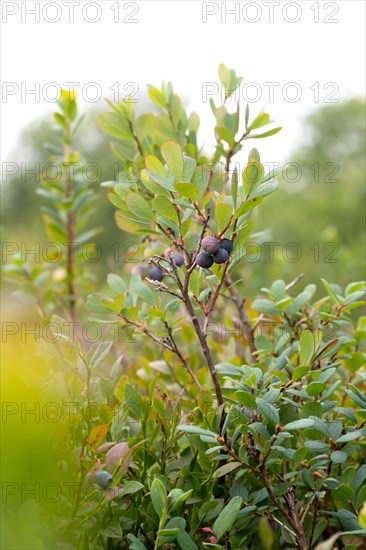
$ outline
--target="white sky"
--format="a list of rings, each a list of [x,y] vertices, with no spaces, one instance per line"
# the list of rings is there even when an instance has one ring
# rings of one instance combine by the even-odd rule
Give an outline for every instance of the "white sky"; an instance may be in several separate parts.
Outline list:
[[[260,149],[263,161],[280,162],[289,158],[290,151],[302,133],[301,120],[307,112],[328,100],[340,100],[353,95],[363,95],[365,80],[365,40],[364,35],[365,5],[363,1],[344,0],[333,2],[308,0],[268,2],[264,1],[220,2],[139,0],[130,2],[80,0],[75,2],[57,1],[2,1],[2,91],[1,116],[2,159],[8,161],[19,160],[14,152],[20,130],[39,117],[54,110],[54,104],[42,98],[42,90],[51,97],[55,89],[47,86],[51,81],[63,87],[67,81],[80,82],[78,89],[91,99],[96,90],[85,85],[95,81],[104,98],[112,94],[110,87],[117,83],[122,97],[133,88],[123,89],[126,84],[133,82],[138,86],[137,99],[141,98],[147,83],[159,85],[162,80],[171,80],[177,92],[187,99],[189,109],[199,112],[202,122],[200,133],[201,142],[212,143],[213,117],[208,103],[203,103],[202,94],[204,83],[217,81],[217,66],[221,61],[244,77],[244,84],[255,82],[256,86],[247,87],[244,93],[252,98],[259,92],[262,98],[251,107],[252,116],[263,108],[285,128],[280,134],[267,140],[256,140],[255,145]],[[277,82],[272,103],[265,82]],[[37,86],[40,91],[39,97],[21,94]],[[302,95],[298,102],[292,102],[283,98],[286,91],[291,100],[297,92]],[[81,110],[96,104],[83,100],[79,92]],[[39,22],[26,10],[39,10]],[[225,23],[225,9],[237,9],[236,16],[227,14]],[[72,3],[75,23],[69,23]],[[123,20],[129,18],[139,21],[133,24]],[[204,24],[203,15],[208,12],[218,12],[208,15]],[[93,23],[89,21],[99,17],[99,21]],[[296,88],[287,84],[296,82]]]

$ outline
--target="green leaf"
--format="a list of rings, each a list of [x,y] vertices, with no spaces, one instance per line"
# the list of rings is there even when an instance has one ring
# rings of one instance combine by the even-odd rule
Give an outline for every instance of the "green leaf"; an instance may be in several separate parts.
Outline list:
[[[360,488],[356,497],[355,501],[355,505],[356,509],[359,509],[364,503],[364,509],[362,514],[362,509],[361,508],[359,515],[358,520],[363,527],[366,528],[366,485],[364,485],[364,486]],[[363,518],[363,523],[361,520],[362,516]]]
[[[256,148],[252,148],[249,154],[248,159],[250,161],[257,161],[259,164],[260,160],[260,155],[257,149]]]
[[[278,315],[279,313],[272,301],[264,299],[257,299],[259,300],[254,300],[252,304],[252,308],[256,311],[260,313]]]
[[[112,274],[108,274],[107,279],[108,284],[112,291],[117,294],[123,294],[127,289],[126,285],[122,278],[115,274],[110,273]]]
[[[242,462],[230,462],[220,467],[214,472],[213,477],[216,478],[222,477],[243,465],[240,463]]]
[[[242,505],[242,497],[238,496],[234,496],[231,500],[225,507],[221,512],[215,521],[213,526],[218,542],[226,532],[232,528],[236,520]]]
[[[190,132],[198,132],[200,123],[200,119],[198,114],[195,112],[191,112],[188,121],[188,128]]]
[[[249,103],[246,104],[245,115],[245,125],[246,129],[248,128],[249,116]]]
[[[156,157],[152,155],[148,155],[145,159],[145,165],[148,170],[159,175],[160,176],[165,180],[167,179],[167,174],[163,165],[160,160]]]
[[[43,218],[48,236],[54,241],[59,242],[67,242],[67,237],[65,231],[55,223],[49,220],[48,216],[43,216]]]
[[[340,304],[340,301],[331,287],[331,286],[325,279],[321,278],[321,280],[328,294],[332,299],[335,304]]]
[[[232,175],[231,182],[231,193],[233,201],[234,208],[236,209],[237,204],[238,186],[238,175],[237,168],[235,168]]]
[[[206,436],[210,436],[211,437],[216,438],[216,434],[212,431],[206,430],[197,426],[189,425],[181,425],[177,427],[177,430],[182,431],[188,433]]]
[[[94,352],[89,361],[90,365],[90,368],[93,369],[100,365],[108,355],[110,350],[113,343],[114,342],[103,342],[99,344],[98,344]],[[92,350],[94,349],[93,347]]]
[[[152,291],[146,284],[140,283],[136,283],[133,288],[133,289],[140,298],[145,302],[151,306],[156,306],[157,304],[156,297]]]
[[[243,78],[236,75],[236,72],[232,69],[228,69],[224,64],[220,64],[218,68],[218,72],[219,78],[221,82],[225,89],[225,97],[227,98],[231,96],[242,82]]]
[[[260,113],[254,120],[249,127],[248,131],[254,130],[252,129],[257,129],[265,125],[269,124],[270,120],[270,115],[266,113]]]
[[[77,114],[76,91],[74,90],[69,90],[61,89],[61,95],[60,99],[58,103],[62,110],[66,118],[73,122]]]
[[[138,481],[132,480],[133,481],[128,481],[124,486],[122,491],[119,495],[119,497],[125,496],[126,495],[133,494],[143,489],[144,485]]]
[[[115,113],[109,112],[99,114],[98,118],[98,122],[99,126],[103,132],[112,137],[122,142],[132,140],[132,135],[128,125],[127,118],[124,119],[122,116]]]
[[[168,197],[170,196],[170,192],[174,191],[173,187],[170,183],[166,181],[158,174],[154,172],[150,171],[146,169],[142,169],[140,172],[140,178],[143,184],[147,190],[154,194],[161,195]]]
[[[195,159],[188,156],[184,156],[183,163],[183,176],[182,181],[187,183],[191,181],[193,176],[196,169],[197,163]]]
[[[263,165],[259,162],[252,160],[247,165],[244,170],[242,174],[242,180],[244,192],[248,195],[254,190],[258,187],[262,180],[265,172]]]
[[[216,205],[215,211],[215,215],[217,223],[218,232],[220,233],[227,225],[229,222],[232,215],[232,209],[229,205],[224,203],[221,203]]]
[[[300,367],[296,367],[294,371],[292,376],[292,380],[295,382],[299,380],[308,373],[311,368],[310,366],[298,366]]]
[[[143,219],[154,220],[154,216],[152,211],[149,205],[145,199],[140,195],[136,193],[129,193],[126,197],[126,204],[129,211],[137,217]]]
[[[162,156],[166,162],[171,173],[176,181],[183,181],[183,167],[184,167],[182,150],[180,144],[174,141],[166,141],[161,147],[161,152]]]
[[[360,524],[358,523],[356,515],[349,511],[344,509],[339,509],[336,514],[340,521],[343,528],[344,529],[351,532],[358,532],[360,535],[360,531],[365,538],[366,535],[366,531],[360,529]]]
[[[242,375],[243,372],[241,368],[234,365],[230,363],[220,363],[215,365],[215,368],[219,374],[223,375],[234,376],[238,376]]]
[[[274,406],[260,398],[257,398],[257,403],[259,407],[259,409],[263,416],[270,422],[274,424],[278,424],[280,421],[279,414],[277,410]]]
[[[311,401],[307,403],[306,403],[302,406],[301,413],[301,415],[305,418],[307,418],[313,416],[320,418],[322,417],[323,411],[322,405],[316,401]]]
[[[164,513],[167,507],[167,493],[165,487],[161,481],[157,478],[155,478],[152,483],[151,488],[150,494],[152,503],[157,515],[161,518]]]
[[[330,457],[332,461],[336,464],[342,463],[346,461],[347,459],[347,453],[346,453],[343,451],[333,451]]]
[[[325,387],[325,386],[323,383],[319,382],[313,382],[307,386],[306,391],[310,396],[314,396],[324,391]]]
[[[129,535],[128,533],[127,538],[130,543],[129,548],[129,550],[147,550],[146,546],[143,545],[134,535],[130,534]]]
[[[115,220],[117,227],[127,232],[135,234],[141,232],[141,225],[144,225],[145,231],[149,230],[145,228],[150,227],[150,222],[143,223],[142,220],[137,220],[133,219],[132,214],[126,209],[122,211],[120,210],[115,212]]]
[[[275,181],[271,181],[269,182],[263,183],[258,186],[255,190],[255,193],[251,192],[250,196],[253,198],[257,196],[261,196],[263,197],[267,196],[277,190],[279,184]]]
[[[176,528],[169,528],[161,529],[157,531],[157,534],[161,536],[173,536],[181,532],[179,527]]]
[[[262,202],[263,198],[262,196],[256,196],[242,203],[239,208],[234,215],[233,220],[233,221],[243,215],[247,213],[255,207]]]
[[[140,394],[134,387],[129,384],[126,384],[125,391],[125,403],[130,412],[132,416],[139,419],[143,419],[142,403],[142,399]]]
[[[180,528],[180,532],[177,536],[177,541],[179,546],[181,550],[199,550],[198,547],[187,532],[185,531],[185,527],[186,523],[184,519],[177,517],[179,518],[174,518],[168,522],[167,526],[175,525]]]
[[[174,510],[181,504],[187,500],[192,494],[193,493],[193,489],[189,489],[191,490],[185,492],[180,489],[176,488],[170,492],[168,496],[168,500],[170,505],[169,512],[170,513]]]
[[[345,392],[362,410],[365,410],[366,406],[365,405],[365,401],[362,399],[356,394],[353,391],[346,389]]]
[[[197,186],[199,197],[201,197],[201,196],[206,189],[209,181],[209,170],[207,165],[201,165],[197,166],[194,174],[192,179],[192,183],[193,183]]]
[[[343,443],[351,441],[358,439],[363,435],[361,431],[360,430],[356,430],[356,431],[345,434],[340,437],[335,441],[338,443]]]
[[[290,431],[312,427],[314,424],[314,420],[312,419],[301,419],[289,423],[284,426],[283,425],[283,430],[286,431]]]
[[[174,184],[174,186],[175,190],[183,196],[193,200],[195,199],[198,193],[198,188],[196,184],[192,183],[185,183],[179,182]]]
[[[309,449],[315,453],[324,453],[328,450],[328,446],[327,444],[320,441],[315,440],[317,441],[309,440],[311,441],[305,441],[305,447]]]
[[[276,134],[280,131],[281,131],[282,127],[277,127],[273,129],[266,132],[262,134],[250,134],[249,138],[255,138],[253,139],[260,138],[264,138],[272,136]]]
[[[255,397],[249,392],[240,390],[235,393],[237,399],[239,403],[244,405],[250,409],[253,410],[257,409],[256,408],[256,402]]]
[[[150,85],[148,87],[148,95],[149,97],[157,106],[162,107],[166,107],[167,105],[166,99],[164,95],[161,91],[154,87]]]
[[[315,343],[313,333],[309,330],[305,330],[301,333],[300,340],[300,365],[306,365],[310,364],[313,355],[315,350]]]
[[[221,83],[229,87],[230,81],[230,75],[229,70],[226,66],[225,64],[221,63],[218,67],[218,75]]]
[[[317,541],[324,530],[327,526],[328,525],[328,521],[325,519],[323,519],[318,522],[315,527],[312,540],[313,540],[314,544]]]
[[[171,202],[167,197],[159,196],[152,199],[152,206],[155,211],[160,215],[168,219],[177,223],[178,221],[178,216],[177,212],[175,208]]]
[[[305,290],[299,294],[289,306],[287,306],[286,310],[289,315],[293,315],[302,308],[304,304],[308,302],[311,297],[311,293]]]
[[[217,140],[220,141],[226,141],[231,148],[235,143],[235,136],[234,132],[230,129],[226,127],[220,126],[216,126],[215,131]]]
[[[333,490],[332,491],[332,497],[337,500],[342,500],[347,502],[347,501],[353,497],[354,493],[353,489],[347,485],[343,484],[342,484],[337,488]]]

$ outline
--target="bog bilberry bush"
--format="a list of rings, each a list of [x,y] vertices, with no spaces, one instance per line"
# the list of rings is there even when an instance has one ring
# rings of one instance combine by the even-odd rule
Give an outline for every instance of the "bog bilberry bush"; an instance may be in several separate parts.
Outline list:
[[[136,116],[131,102],[109,103],[110,110],[99,117],[100,128],[113,139],[111,146],[122,166],[117,182],[105,182],[110,202],[116,207],[115,223],[124,231],[140,237],[141,262],[130,271],[108,275],[108,291],[90,294],[87,301],[88,316],[105,327],[118,327],[119,343],[104,341],[88,349],[64,336],[60,350],[70,394],[84,405],[98,404],[98,411],[79,417],[69,445],[77,456],[72,468],[77,487],[67,518],[62,521],[62,539],[68,548],[147,550],[160,548],[249,550],[253,548],[316,550],[361,548],[366,534],[365,489],[366,466],[362,454],[365,431],[364,360],[365,317],[356,318],[354,311],[363,304],[364,282],[351,282],[345,289],[322,279],[323,297],[316,297],[315,283],[295,292],[301,277],[289,282],[278,279],[261,290],[261,297],[251,302],[245,294],[245,251],[247,243],[255,241],[253,214],[276,188],[275,171],[266,174],[257,149],[246,147],[249,140],[274,136],[281,128],[273,128],[268,113],[254,115],[229,107],[229,100],[241,78],[221,64],[218,75],[227,92],[223,105],[210,102],[215,121],[216,146],[209,158],[198,143],[199,116],[186,112],[171,83],[148,89],[155,111]],[[69,265],[67,301],[70,317],[74,316],[73,272]],[[249,156],[242,173],[231,169],[233,157],[240,152]],[[56,214],[70,226],[69,202],[63,201],[63,210]],[[64,183],[74,201],[77,192]],[[114,348],[124,355],[112,360]],[[84,491],[90,482],[94,490]]]

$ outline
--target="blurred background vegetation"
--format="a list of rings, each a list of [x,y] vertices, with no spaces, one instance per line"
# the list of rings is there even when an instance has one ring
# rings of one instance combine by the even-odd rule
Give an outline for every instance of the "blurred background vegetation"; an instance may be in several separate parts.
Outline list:
[[[341,285],[364,277],[365,243],[364,205],[365,201],[365,101],[355,98],[342,103],[319,107],[304,118],[302,140],[289,148],[287,160],[290,164],[279,178],[279,190],[263,203],[255,225],[255,231],[264,231],[261,248],[252,247],[248,249],[248,261],[242,264],[245,292],[251,299],[264,286],[276,278],[292,279],[302,272],[306,273],[302,284],[318,282],[320,277]],[[37,161],[41,168],[49,162],[49,153],[44,147],[44,143],[53,141],[52,116],[26,128],[22,134],[12,160],[19,164],[19,169],[3,186],[2,214],[4,242],[22,242],[31,250],[35,242],[46,243],[47,239],[39,212],[40,206],[47,201],[35,193],[38,184],[35,174],[24,172],[33,169]],[[98,175],[91,166],[91,178],[97,177],[94,186],[97,197],[94,221],[103,230],[95,240],[102,252],[102,260],[88,265],[102,286],[108,272],[122,272],[127,259],[128,246],[134,236],[124,234],[115,225],[113,216],[114,208],[107,199],[105,190],[98,184],[115,178],[116,160],[105,137],[96,124],[97,111],[89,111],[79,131],[76,146],[86,163],[95,163],[101,167]],[[119,263],[115,262],[114,251],[120,246]],[[251,142],[247,149],[256,145],[260,152],[260,144]],[[139,253],[133,259],[139,259]]]

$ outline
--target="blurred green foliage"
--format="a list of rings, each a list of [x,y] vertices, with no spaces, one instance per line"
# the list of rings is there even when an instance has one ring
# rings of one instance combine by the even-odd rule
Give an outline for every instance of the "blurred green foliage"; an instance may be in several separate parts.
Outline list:
[[[297,145],[289,160],[293,165],[284,171],[278,190],[269,201],[264,201],[256,227],[261,229],[270,228],[273,243],[281,243],[274,247],[274,261],[269,260],[269,247],[263,247],[263,261],[252,263],[252,273],[256,281],[256,291],[265,283],[266,279],[280,275],[291,278],[301,272],[305,272],[304,284],[323,277],[343,285],[350,279],[361,277],[365,258],[365,187],[364,183],[365,165],[365,102],[359,99],[352,99],[341,104],[321,107],[309,115],[304,122],[304,142]],[[297,242],[298,248],[288,246],[288,258],[294,258],[301,250],[301,256],[297,262],[286,261],[286,243]],[[291,178],[298,181],[290,183]]]

